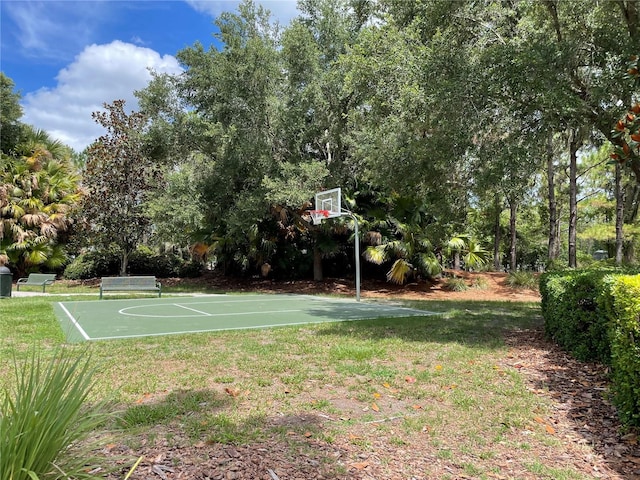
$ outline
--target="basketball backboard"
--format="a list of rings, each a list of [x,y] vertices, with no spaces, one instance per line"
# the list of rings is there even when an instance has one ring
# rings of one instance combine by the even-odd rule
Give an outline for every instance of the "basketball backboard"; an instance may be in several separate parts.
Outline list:
[[[315,198],[315,211],[327,211],[328,215],[326,218],[338,217],[342,215],[341,206],[341,187],[336,188],[316,193]]]

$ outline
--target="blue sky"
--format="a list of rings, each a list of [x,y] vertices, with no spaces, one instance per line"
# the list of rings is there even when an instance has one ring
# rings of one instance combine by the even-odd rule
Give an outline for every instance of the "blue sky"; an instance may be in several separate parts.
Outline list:
[[[199,41],[206,47],[216,45],[214,19],[224,11],[236,11],[239,0],[136,0],[132,1],[118,0],[41,0],[0,0],[0,70],[13,80],[15,87],[22,95],[23,121],[45,130],[54,137],[80,151],[104,132],[91,118],[91,112],[98,110],[103,103],[122,98],[127,101],[127,111],[138,108],[133,92],[144,87],[150,78],[148,67],[160,72],[179,73],[181,68],[174,56],[178,51]],[[272,12],[273,18],[285,26],[296,13],[296,0],[255,0]]]

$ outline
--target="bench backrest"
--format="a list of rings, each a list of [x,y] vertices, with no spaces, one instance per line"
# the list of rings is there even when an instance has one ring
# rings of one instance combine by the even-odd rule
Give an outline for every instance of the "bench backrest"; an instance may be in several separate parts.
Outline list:
[[[27,282],[40,283],[48,281],[54,281],[56,278],[56,274],[46,274],[30,273]]]
[[[133,276],[129,277],[102,277],[102,286],[105,287],[156,287],[156,278],[153,276]]]

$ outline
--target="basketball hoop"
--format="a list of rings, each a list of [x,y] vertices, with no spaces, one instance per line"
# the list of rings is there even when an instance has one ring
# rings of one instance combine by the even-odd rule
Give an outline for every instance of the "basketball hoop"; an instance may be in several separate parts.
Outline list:
[[[309,213],[311,215],[312,221],[314,225],[319,225],[322,221],[324,219],[329,218],[330,214],[329,210],[310,210]]]

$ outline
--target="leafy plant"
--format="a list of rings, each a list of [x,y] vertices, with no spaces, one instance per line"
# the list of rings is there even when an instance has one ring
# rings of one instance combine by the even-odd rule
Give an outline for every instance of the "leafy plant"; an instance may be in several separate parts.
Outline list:
[[[85,401],[94,384],[88,355],[72,355],[61,349],[46,363],[34,350],[27,365],[21,365],[14,358],[15,386],[13,392],[6,388],[2,393],[0,404],[0,480],[29,480],[48,478],[91,477],[86,472],[88,459],[84,451],[73,452],[70,448],[107,418],[98,408],[85,409]]]
[[[480,290],[485,290],[489,288],[489,284],[485,277],[477,277],[473,279],[472,284],[472,288]]]
[[[482,245],[468,235],[458,235],[449,239],[445,246],[448,254],[453,256],[453,268],[459,271],[462,259],[466,268],[481,268],[488,264],[490,253],[484,249]]]
[[[447,278],[444,284],[444,289],[448,290],[453,291],[459,292],[468,290],[469,288],[464,279],[455,277],[451,278]]]
[[[536,289],[538,285],[538,280],[533,272],[523,271],[515,271],[509,273],[506,281],[509,286],[513,288],[532,289]]]
[[[638,320],[640,316],[640,275],[630,276],[621,275],[615,278],[611,277],[605,281],[608,288],[604,288],[603,301],[609,322],[609,338],[611,342],[611,371],[613,400],[617,407],[620,417],[626,425],[636,427],[640,425],[640,356],[638,352],[638,337],[640,337],[640,326]]]

